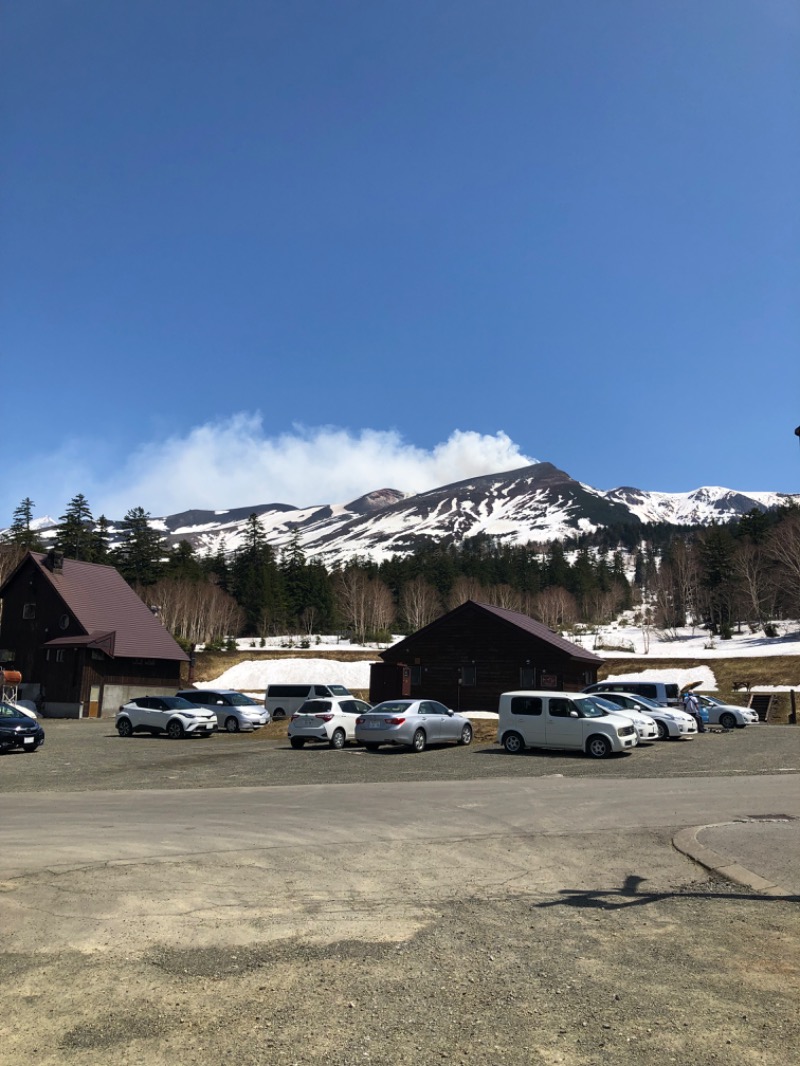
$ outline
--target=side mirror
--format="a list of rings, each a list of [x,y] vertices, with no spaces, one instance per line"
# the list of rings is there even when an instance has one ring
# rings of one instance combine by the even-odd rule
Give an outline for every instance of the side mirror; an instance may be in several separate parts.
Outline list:
[[[578,711],[576,710],[571,710],[569,716],[572,718],[579,718],[580,716]]]

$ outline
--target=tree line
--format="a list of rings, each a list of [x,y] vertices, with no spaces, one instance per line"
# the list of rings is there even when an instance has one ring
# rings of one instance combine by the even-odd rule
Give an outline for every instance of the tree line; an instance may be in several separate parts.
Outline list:
[[[306,557],[298,530],[280,552],[270,546],[256,514],[250,516],[237,549],[201,556],[186,539],[170,547],[141,506],[127,512],[111,543],[110,524],[104,516],[94,518],[86,498],[80,493],[71,500],[47,542],[69,558],[114,566],[184,646],[200,643],[218,645],[238,635],[261,639],[290,632],[309,642],[321,632],[346,632],[356,640],[387,639],[394,632],[412,633],[469,598],[524,613],[557,630],[607,623],[634,606],[656,628],[669,631],[690,623],[705,627],[723,639],[744,623],[771,636],[776,619],[800,616],[800,508],[752,512],[736,522],[705,527],[627,526],[582,535],[572,540],[513,546],[481,534],[461,543],[422,543],[413,553],[379,562],[360,557],[331,568]],[[0,580],[25,550],[45,548],[33,524],[33,501],[27,498],[16,509],[0,553]]]

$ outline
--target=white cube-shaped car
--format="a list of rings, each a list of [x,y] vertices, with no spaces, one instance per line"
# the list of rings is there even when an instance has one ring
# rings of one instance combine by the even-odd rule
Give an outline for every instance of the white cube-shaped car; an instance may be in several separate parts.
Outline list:
[[[510,753],[518,753],[529,747],[553,748],[579,750],[594,758],[604,758],[612,754],[632,750],[638,742],[635,726],[628,718],[608,711],[586,696],[546,690],[538,691],[521,690],[502,694],[499,701],[498,742]]]

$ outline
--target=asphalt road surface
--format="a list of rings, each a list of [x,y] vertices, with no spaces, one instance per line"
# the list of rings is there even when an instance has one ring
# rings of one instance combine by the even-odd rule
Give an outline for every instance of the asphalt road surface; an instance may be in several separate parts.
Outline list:
[[[0,1065],[14,1064],[302,1064],[499,1063],[573,1066],[678,1063],[787,1066],[800,1056],[800,910],[796,899],[765,896],[708,872],[673,847],[675,834],[702,825],[710,846],[722,847],[726,825],[759,837],[764,856],[785,851],[786,833],[800,822],[800,729],[765,727],[652,746],[604,763],[563,754],[509,756],[490,745],[430,750],[422,754],[290,749],[284,740],[221,735],[208,741],[119,740],[103,722],[46,722],[47,743],[40,752],[0,758],[3,815],[0,824]],[[781,866],[793,878],[800,862],[796,853]]]

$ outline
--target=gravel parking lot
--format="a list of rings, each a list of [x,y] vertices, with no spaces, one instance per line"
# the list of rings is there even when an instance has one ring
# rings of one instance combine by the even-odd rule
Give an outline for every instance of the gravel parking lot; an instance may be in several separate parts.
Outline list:
[[[485,742],[424,752],[291,749],[284,738],[253,734],[190,742],[144,737],[121,740],[105,721],[46,722],[47,742],[39,752],[0,758],[7,817],[0,830],[6,880],[0,879],[0,1066],[185,1066],[337,1066],[454,1063],[464,1066],[755,1066],[787,1066],[800,1056],[800,909],[795,902],[761,896],[708,874],[672,848],[671,813],[646,816],[664,794],[737,794],[741,785],[713,780],[740,776],[750,798],[767,792],[776,776],[800,773],[800,729],[766,727],[658,744],[600,763],[578,755],[531,753],[514,757]],[[384,814],[402,798],[414,817],[395,830]],[[495,799],[501,792],[519,801],[504,821]],[[358,831],[335,811],[358,811]],[[81,834],[69,835],[70,821],[82,818]],[[645,799],[625,806],[623,792]]]
[[[256,733],[219,734],[208,740],[193,739],[177,741],[142,734],[119,739],[110,720],[43,720],[47,743],[34,754],[15,753],[0,758],[0,791],[208,788],[214,787],[472,779],[498,776],[647,777],[780,773],[800,770],[800,727],[762,725],[724,733],[706,733],[690,740],[660,741],[603,761],[592,760],[580,753],[528,751],[520,755],[508,755],[495,743],[477,738],[470,747],[443,746],[415,754],[399,748],[384,748],[372,754],[355,745],[336,752],[320,744],[293,751],[287,742],[285,724],[277,723]],[[495,727],[489,722],[479,722],[476,728],[485,738],[492,735]]]

